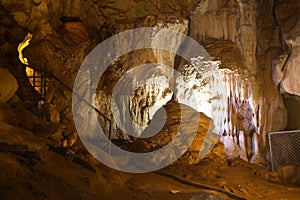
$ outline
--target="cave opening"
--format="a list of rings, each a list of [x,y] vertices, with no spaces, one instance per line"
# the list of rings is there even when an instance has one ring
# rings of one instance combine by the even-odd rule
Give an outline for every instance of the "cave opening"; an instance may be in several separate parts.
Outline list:
[[[286,130],[299,130],[300,128],[300,100],[299,96],[294,95],[290,95],[286,94],[285,96],[284,94],[284,103],[287,110],[288,116],[288,121],[287,125]]]

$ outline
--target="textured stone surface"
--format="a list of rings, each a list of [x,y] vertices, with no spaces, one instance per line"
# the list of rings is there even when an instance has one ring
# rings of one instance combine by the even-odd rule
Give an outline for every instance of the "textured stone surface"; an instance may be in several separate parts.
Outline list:
[[[140,1],[128,0],[107,0],[103,1],[81,0],[64,0],[60,1],[52,0],[49,1],[43,0],[37,2],[33,1],[1,0],[1,4],[6,8],[20,26],[24,27],[36,34],[36,38],[44,38],[47,34],[55,32],[62,23],[62,21],[82,21],[86,27],[87,27],[91,30],[99,30],[98,34],[101,34],[102,26],[108,23],[113,24],[126,21],[131,22],[139,18],[143,18],[149,15],[167,14],[181,16],[187,16],[191,7],[189,1],[172,0],[166,1],[161,1],[153,0],[149,1],[145,0]]]
[[[6,69],[2,68],[0,68],[0,78],[1,76],[0,83],[0,103],[5,103],[14,96],[16,91],[17,91],[18,87],[17,81],[16,80],[12,74]]]
[[[112,136],[127,137],[121,132],[131,132],[130,129],[134,132],[140,133],[147,126],[155,112],[162,106],[169,101],[173,93],[169,82],[172,74],[166,69],[169,67],[174,67],[175,55],[169,52],[154,49],[145,49],[131,52],[120,57],[107,69],[101,78],[97,89],[96,102],[97,107],[112,119],[112,112],[113,112],[122,123],[128,125],[130,128],[125,131],[122,126],[117,129],[117,124],[112,120]],[[139,27],[145,27],[147,24],[155,27],[166,28],[186,34],[188,31],[188,21],[182,18],[170,16],[161,16],[159,17],[149,16],[139,20],[136,26]],[[172,35],[164,36],[165,41],[158,40],[154,37],[147,40],[143,39],[145,43],[153,43],[153,45],[157,45],[157,43],[168,45],[172,49],[177,50],[180,44],[176,41]],[[136,125],[131,126],[131,121],[124,114],[124,112],[127,107],[124,97],[126,94],[131,96],[129,106],[131,116]],[[122,99],[123,97],[124,102],[116,102],[115,107],[111,109],[111,103],[112,87],[115,91],[114,92]],[[154,63],[155,69],[151,70],[142,70],[144,65],[148,63]],[[116,88],[118,81],[122,83],[119,88]],[[160,33],[159,31],[153,34],[159,37]],[[123,31],[118,29],[117,28],[116,32]],[[126,27],[130,27],[129,23]],[[130,89],[134,89],[134,91],[130,91]],[[146,83],[142,81],[147,80]]]
[[[51,122],[52,123],[59,123],[60,121],[60,115],[57,109],[56,108],[53,104],[48,104],[44,106],[43,111],[45,115],[47,121]]]
[[[142,139],[138,139],[133,142],[133,150],[139,152],[148,152],[157,150],[164,147],[173,140],[176,136],[182,137],[182,134],[186,139],[186,143],[179,144],[175,143],[173,152],[169,152],[170,155],[164,155],[167,156],[176,156],[176,153],[184,154],[182,158],[181,157],[179,163],[191,164],[195,164],[205,157],[212,159],[216,161],[219,160],[220,162],[225,161],[227,157],[224,152],[224,146],[220,142],[218,136],[212,133],[213,128],[213,124],[211,123],[211,119],[206,116],[202,113],[199,113],[195,110],[185,105],[176,103],[171,101],[165,106],[160,109],[165,109],[166,115],[166,121],[162,129],[153,136],[148,138]],[[163,162],[164,156],[156,158],[157,160]],[[191,146],[185,146],[187,142],[191,142]],[[188,147],[188,151],[186,152],[182,151]],[[194,132],[196,137],[192,138],[192,137]],[[158,116],[154,116],[154,120]],[[147,127],[145,131],[148,131]]]
[[[21,26],[26,28],[32,31],[32,32],[36,32],[40,33],[38,35],[40,38],[52,32],[53,29],[51,27],[49,21],[50,18],[49,13],[50,13],[48,9],[47,3],[48,2],[43,0],[39,3],[35,3],[34,1],[20,1],[12,0],[14,1],[1,0],[1,4],[6,8],[8,8],[9,13],[13,16],[14,20]]]
[[[299,67],[300,63],[300,58],[299,54],[300,50],[300,18],[299,14],[300,10],[300,1],[279,0],[277,5],[275,14],[276,14],[279,24],[281,28],[282,34],[283,39],[288,47],[289,51],[289,56],[286,62],[281,67],[283,74],[284,74],[282,79],[281,86],[281,91],[291,94],[300,95],[300,80],[299,82],[300,71]]]
[[[61,31],[63,34],[64,40],[70,44],[76,44],[78,45],[88,40],[88,33],[85,26],[80,22],[65,22],[61,27]]]
[[[279,27],[273,26],[271,21],[276,21],[272,12],[273,5],[268,2],[246,1],[225,1],[216,0],[212,1],[201,1],[194,11],[191,20],[191,36],[206,45],[209,53],[216,59],[221,61],[221,68],[229,69],[223,73],[225,90],[224,94],[227,99],[227,103],[223,104],[219,109],[224,110],[224,120],[219,121],[224,122],[224,126],[219,124],[223,129],[219,134],[223,134],[223,141],[227,147],[233,154],[241,156],[254,162],[263,162],[266,153],[266,139],[268,132],[285,129],[287,121],[287,115],[279,92],[273,84],[270,66],[273,61],[276,67],[276,64],[285,62],[279,59],[277,62],[271,59],[283,52],[281,41],[278,39],[280,35]],[[279,69],[275,72],[275,81],[279,82],[282,77]],[[247,105],[247,110],[242,109],[244,105]],[[244,135],[244,140],[237,137]],[[274,37],[269,37],[269,35],[274,35]],[[235,154],[234,151],[240,152]],[[219,42],[222,39],[223,43]]]

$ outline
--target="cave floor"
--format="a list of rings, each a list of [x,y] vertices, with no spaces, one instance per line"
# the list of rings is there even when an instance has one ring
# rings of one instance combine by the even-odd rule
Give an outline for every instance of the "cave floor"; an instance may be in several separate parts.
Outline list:
[[[27,199],[92,199],[176,199],[181,200],[188,199],[258,199],[287,200],[300,199],[300,188],[281,183],[275,173],[271,173],[264,167],[249,164],[239,159],[231,161],[221,161],[205,158],[199,164],[191,165],[176,163],[157,172],[142,174],[132,174],[120,172],[107,167],[100,163],[90,155],[82,150],[75,154],[69,149],[63,148],[61,144],[53,139],[59,130],[53,125],[43,128],[43,135],[35,133],[28,124],[34,124],[35,119],[30,112],[18,108],[16,112],[11,106],[0,107],[0,200]]]
[[[300,198],[300,188],[281,184],[275,181],[266,180],[267,171],[261,167],[248,164],[241,160],[237,160],[227,166],[210,160],[204,160],[197,165],[189,166],[177,164],[168,167],[157,172],[141,174],[131,174],[119,172],[111,169],[103,165],[92,159],[89,161],[77,160],[72,157],[64,155],[50,148],[47,150],[42,146],[52,144],[45,138],[38,138],[39,144],[33,137],[26,141],[35,146],[36,150],[29,150],[19,143],[21,140],[16,144],[9,144],[10,141],[4,142],[5,137],[1,137],[0,166],[0,195],[1,199],[176,199],[216,199],[254,199],[291,200]],[[214,198],[210,198],[204,195],[215,195]]]

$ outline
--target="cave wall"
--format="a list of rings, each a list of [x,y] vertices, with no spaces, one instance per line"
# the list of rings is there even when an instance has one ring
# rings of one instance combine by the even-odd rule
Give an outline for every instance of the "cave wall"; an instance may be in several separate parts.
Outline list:
[[[224,106],[224,126],[220,124],[223,129],[220,133],[230,153],[234,154],[236,153],[252,162],[264,162],[263,159],[267,155],[266,148],[267,144],[266,139],[269,132],[281,130],[285,128],[287,121],[287,114],[279,91],[273,83],[270,66],[274,57],[281,55],[285,48],[280,39],[280,28],[276,23],[276,19],[273,14],[273,2],[269,1],[219,1],[201,1],[191,17],[191,36],[195,38],[200,42],[204,42],[211,38],[233,42],[233,47],[223,42],[223,45],[227,50],[216,52],[221,47],[217,42],[205,42],[210,44],[207,50],[224,64],[221,68],[228,69],[224,75],[224,84],[227,89],[227,102]],[[234,60],[233,54],[237,48],[241,55]],[[221,56],[224,52],[227,56]]]
[[[84,58],[95,45],[114,34],[133,28],[152,26],[168,27],[189,35],[201,43],[214,59],[220,61],[219,71],[223,81],[224,91],[223,96],[226,100],[223,105],[212,109],[221,114],[214,121],[228,154],[233,157],[240,156],[247,160],[263,163],[268,154],[266,138],[269,132],[283,130],[287,123],[287,113],[280,93],[286,93],[300,95],[300,88],[298,79],[299,47],[299,3],[287,0],[271,1],[249,1],[231,0],[227,1],[215,0],[189,1],[167,0],[136,1],[132,0],[121,1],[90,1],[78,0],[48,1],[44,0],[26,1],[13,1],[1,0],[5,16],[10,14],[11,27],[7,29],[3,26],[1,35],[12,34],[14,39],[7,43],[4,39],[0,51],[7,51],[6,55],[13,54],[17,45],[26,34],[25,30],[33,32],[34,36],[30,46],[24,50],[24,55],[29,59],[31,64],[48,70],[64,82],[71,89],[78,69]],[[149,51],[132,53],[121,58],[108,70],[98,88],[97,95],[98,107],[108,116],[112,119],[110,106],[111,88],[126,71],[143,62],[153,61],[170,65],[175,64],[175,56],[164,52]],[[62,122],[72,123],[71,102],[71,93],[59,83],[53,80],[50,85],[46,100],[59,115]],[[133,117],[142,124],[146,125],[153,115],[153,110],[142,117],[138,114]],[[142,109],[136,106],[148,96],[135,99],[131,109],[134,113],[143,113]],[[147,93],[160,92],[154,87],[140,89]],[[115,123],[112,127],[116,136],[120,133]],[[153,103],[144,109],[153,108]],[[3,19],[1,25],[8,22]],[[16,61],[13,65],[21,64]]]
[[[108,0],[101,1],[71,0],[61,0],[63,1],[49,0],[19,1],[1,0],[1,4],[6,8],[13,17],[17,23],[35,33],[37,38],[41,38],[49,34],[54,33],[61,24],[66,21],[72,20],[77,21],[82,21],[90,31],[93,30],[100,30],[103,24],[118,24],[121,26],[129,22],[132,22],[139,18],[143,18],[150,15],[155,15],[164,14],[182,16],[188,16],[191,5],[190,1],[170,0],[153,0],[149,1],[145,0],[138,1],[134,0],[116,0],[112,1]]]
[[[280,87],[283,93],[287,93],[296,95],[300,96],[300,84],[298,78],[300,73],[299,68],[300,58],[299,54],[300,50],[300,18],[299,14],[300,10],[300,2],[279,0],[275,8],[275,14],[278,20],[279,25],[281,30],[282,38],[288,47],[288,56],[284,57],[285,63],[281,66],[281,72]]]

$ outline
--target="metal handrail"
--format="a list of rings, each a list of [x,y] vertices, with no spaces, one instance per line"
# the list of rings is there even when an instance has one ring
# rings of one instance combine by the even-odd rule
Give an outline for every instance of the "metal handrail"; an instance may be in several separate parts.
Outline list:
[[[40,73],[43,73],[49,77],[54,79],[56,81],[66,89],[73,94],[75,94],[78,99],[85,103],[90,107],[96,111],[100,116],[104,118],[104,120],[108,121],[109,123],[109,137],[108,135],[110,142],[111,140],[112,132],[111,127],[112,129],[112,120],[110,119],[98,109],[93,105],[91,104],[76,92],[62,81],[56,76],[48,71],[44,69],[37,67],[36,67],[32,65],[27,65],[25,66],[35,70]]]
[[[42,74],[43,73],[47,75],[51,78],[52,78],[62,85],[63,87],[73,94],[75,94],[79,99],[85,103],[94,110],[107,121],[109,122],[109,139],[111,142],[111,135],[112,121],[107,117],[99,110],[98,109],[83,98],[77,93],[72,90],[74,89],[71,88],[62,81],[57,77],[53,74],[44,69],[39,68],[31,65],[26,58],[23,57],[22,50],[28,46],[33,36],[33,34],[29,32],[28,32],[23,41],[18,46],[17,50],[19,53],[19,59],[25,66],[37,71],[41,73]]]

